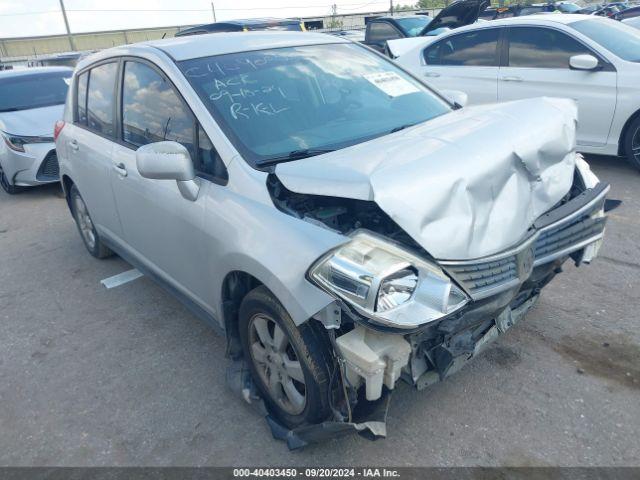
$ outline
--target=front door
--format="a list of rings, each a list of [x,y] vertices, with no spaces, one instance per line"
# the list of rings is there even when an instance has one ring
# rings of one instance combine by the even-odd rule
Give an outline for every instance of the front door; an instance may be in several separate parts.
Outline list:
[[[119,215],[122,223],[127,249],[148,268],[187,297],[204,307],[204,293],[208,285],[203,261],[206,257],[203,229],[208,181],[203,179],[198,197],[194,202],[184,198],[178,189],[176,181],[147,179],[139,174],[136,164],[136,149],[142,145],[165,140],[175,141],[185,146],[194,160],[197,153],[197,126],[194,116],[162,73],[150,64],[140,61],[124,60],[121,108],[121,144],[115,145],[112,156],[113,168],[112,183]]]
[[[576,100],[578,108],[578,120],[577,141],[578,145],[600,146],[606,143],[613,118],[616,102],[616,73],[612,66],[576,39],[561,31],[546,27],[510,27],[507,34],[508,54],[506,65],[500,68],[498,84],[498,101],[505,101],[544,96],[568,98]],[[601,62],[600,68],[594,71],[572,70],[569,64],[569,57],[582,54],[595,55]]]

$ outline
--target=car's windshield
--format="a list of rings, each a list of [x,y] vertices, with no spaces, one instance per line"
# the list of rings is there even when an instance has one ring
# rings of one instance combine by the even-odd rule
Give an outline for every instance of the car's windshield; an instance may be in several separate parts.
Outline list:
[[[558,10],[559,10],[564,13],[574,13],[581,9],[581,7],[573,3],[562,3],[557,5]]]
[[[451,107],[424,86],[389,61],[355,44],[326,44],[255,51],[201,58],[179,62],[179,66],[218,123],[246,160],[255,165],[296,159],[326,150],[343,148],[378,137],[407,126],[423,122],[449,111]]]
[[[593,20],[581,20],[570,24],[570,26],[579,32],[588,37],[625,61],[640,62],[640,31],[620,22],[609,20]]]
[[[419,17],[396,18],[396,21],[400,26],[407,36],[412,37],[418,36],[429,23],[431,22],[432,18],[425,16],[421,16]]]
[[[15,75],[7,78],[0,78],[0,112],[24,110],[62,104],[65,102],[69,79],[72,73],[71,70],[67,71]]]

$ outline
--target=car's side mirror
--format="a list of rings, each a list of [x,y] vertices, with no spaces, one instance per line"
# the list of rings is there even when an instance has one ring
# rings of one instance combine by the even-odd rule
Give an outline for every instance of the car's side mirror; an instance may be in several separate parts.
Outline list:
[[[584,70],[589,71],[596,70],[599,66],[599,62],[597,58],[592,55],[588,54],[583,54],[579,55],[574,55],[569,58],[569,64],[571,69],[580,70]]]
[[[468,100],[468,95],[464,92],[456,90],[441,90],[440,93],[444,96],[458,108],[462,108],[467,104]]]
[[[176,142],[168,141],[163,141],[144,145],[136,150],[136,164],[141,177],[160,180],[175,180],[182,195],[189,200],[196,201],[200,187],[199,179],[195,175],[193,164],[188,150],[182,145]]]

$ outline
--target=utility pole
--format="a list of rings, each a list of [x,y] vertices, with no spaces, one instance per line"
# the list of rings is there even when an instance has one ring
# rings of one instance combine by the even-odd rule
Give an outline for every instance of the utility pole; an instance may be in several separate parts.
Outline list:
[[[211,5],[213,16],[214,23],[217,22],[216,18],[216,14],[213,0],[211,3]]]
[[[63,0],[59,0],[60,5],[65,25],[69,42],[70,47],[72,51],[76,51],[75,44],[73,38],[71,34],[68,20]]]
[[[393,16],[394,12],[393,0],[390,0],[390,15]]]

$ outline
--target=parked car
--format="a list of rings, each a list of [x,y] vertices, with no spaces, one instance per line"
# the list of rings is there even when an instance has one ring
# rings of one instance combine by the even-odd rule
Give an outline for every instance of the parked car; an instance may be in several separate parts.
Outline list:
[[[389,47],[397,62],[436,87],[462,90],[468,94],[470,103],[485,103],[543,96],[566,97],[578,101],[579,121],[577,139],[579,151],[607,155],[625,155],[640,169],[640,32],[619,22],[592,16],[558,14],[496,20],[486,24],[468,26],[434,39],[424,39],[422,43],[405,50],[402,43],[389,42]]]
[[[622,20],[633,18],[640,16],[640,6],[634,6],[626,9],[622,11],[618,14],[617,19]]]
[[[260,18],[254,19],[242,19],[219,22],[192,27],[180,31],[175,34],[176,37],[213,33],[269,30],[282,31],[305,31],[304,23],[297,19]]]
[[[622,23],[637,29],[640,29],[640,16],[638,17],[633,17],[623,20],[622,19]]]
[[[564,2],[559,2],[555,3],[555,7],[559,12],[564,13],[578,13],[582,8],[582,7],[575,3],[570,2],[566,2],[562,1]]]
[[[381,52],[385,52],[387,41],[397,39],[439,35],[440,33],[472,23],[476,22],[481,14],[489,4],[489,0],[459,0],[446,7],[434,18],[424,15],[389,17],[380,17],[372,19],[367,23],[366,27],[364,44]]]
[[[81,61],[74,74],[63,121],[57,123],[57,144],[64,192],[88,253],[101,259],[115,252],[165,287],[227,337],[229,357],[245,366],[230,373],[250,399],[258,394],[266,403],[273,432],[294,447],[328,434],[367,429],[380,436],[382,418],[369,422],[371,415],[386,408],[388,396],[400,378],[421,389],[452,374],[525,314],[564,262],[588,263],[596,255],[604,233],[603,204],[607,189],[574,150],[576,108],[569,99],[528,100],[460,109],[386,58],[361,45],[333,36],[313,33],[255,32],[219,34],[214,42],[203,36],[155,41],[105,50]]]
[[[61,118],[72,69],[65,67],[41,67],[36,68],[8,70],[0,71],[0,134],[2,138],[0,145],[0,184],[6,193],[14,194],[26,187],[59,181],[57,159],[53,137],[54,122]]]

